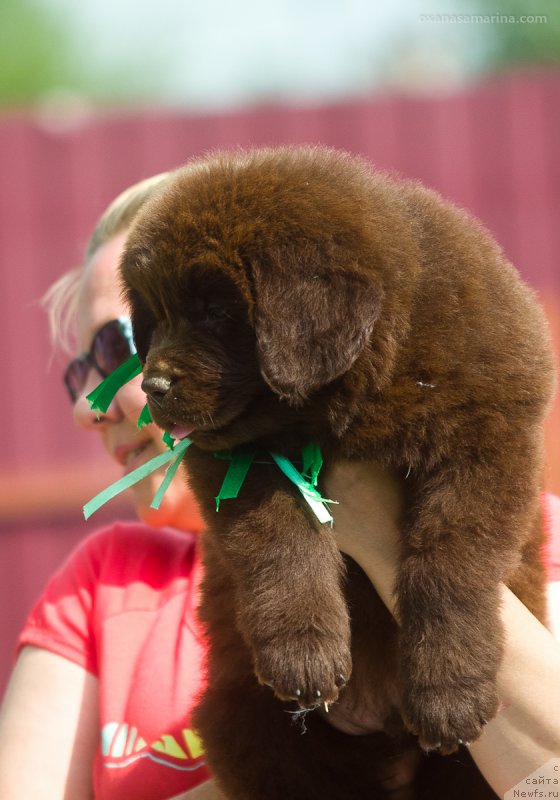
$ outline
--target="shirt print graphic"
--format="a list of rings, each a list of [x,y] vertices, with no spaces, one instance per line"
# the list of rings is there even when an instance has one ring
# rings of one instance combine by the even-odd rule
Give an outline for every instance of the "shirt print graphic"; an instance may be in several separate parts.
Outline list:
[[[124,768],[137,761],[145,758],[170,768],[181,771],[189,772],[206,765],[203,747],[200,738],[191,728],[184,728],[179,735],[165,734],[155,741],[147,742],[140,734],[136,727],[127,723],[109,722],[103,726],[101,733],[101,748],[104,766],[110,768]]]

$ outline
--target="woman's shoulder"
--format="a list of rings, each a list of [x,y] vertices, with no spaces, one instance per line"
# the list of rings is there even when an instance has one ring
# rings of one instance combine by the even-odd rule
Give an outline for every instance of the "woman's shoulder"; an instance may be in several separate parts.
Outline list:
[[[97,630],[110,618],[140,611],[157,611],[171,599],[180,596],[187,598],[189,608],[199,579],[199,563],[193,534],[168,528],[154,528],[138,522],[118,522],[89,534],[73,551],[49,581],[27,619],[19,641],[19,647],[29,644],[53,651],[83,666],[94,674],[98,674],[97,649]]]

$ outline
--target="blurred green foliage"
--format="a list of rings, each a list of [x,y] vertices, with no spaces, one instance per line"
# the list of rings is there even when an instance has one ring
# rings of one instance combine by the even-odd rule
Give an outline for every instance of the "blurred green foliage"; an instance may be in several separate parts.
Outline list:
[[[545,64],[560,64],[560,0],[502,0],[498,4],[492,0],[476,0],[477,13],[507,17],[514,17],[516,21],[495,22],[485,25],[485,33],[490,35],[489,61],[486,70],[504,69],[514,65]]]
[[[76,33],[65,2],[57,6],[38,0],[0,0],[0,107],[9,108],[27,107],[54,97],[55,102],[72,102],[72,97],[103,104],[108,104],[147,95],[154,89],[146,78],[158,74],[157,69],[148,59],[136,58],[129,63],[104,63],[97,57],[95,32],[91,37],[91,46],[85,50]]]
[[[32,0],[0,0],[0,104],[5,105],[18,105],[31,103],[41,97],[45,91],[56,85],[72,86],[72,63],[70,33],[66,28],[63,20],[58,20],[53,11]]]

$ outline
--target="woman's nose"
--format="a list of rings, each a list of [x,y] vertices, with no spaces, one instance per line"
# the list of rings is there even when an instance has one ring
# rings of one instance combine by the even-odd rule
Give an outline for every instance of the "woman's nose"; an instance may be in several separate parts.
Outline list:
[[[103,379],[93,366],[89,371],[86,383],[82,391],[77,398],[73,408],[73,414],[75,422],[82,428],[91,430],[99,428],[108,422],[114,421],[118,421],[122,415],[119,408],[117,398],[114,398],[106,412],[94,411],[91,408],[86,398],[88,394],[96,388]]]

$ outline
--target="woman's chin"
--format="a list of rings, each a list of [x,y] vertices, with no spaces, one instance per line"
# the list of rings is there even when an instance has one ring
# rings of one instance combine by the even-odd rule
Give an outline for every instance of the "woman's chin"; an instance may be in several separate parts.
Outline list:
[[[197,504],[192,494],[185,489],[184,491],[173,490],[174,486],[171,486],[161,502],[160,507],[156,509],[152,508],[151,504],[161,481],[156,481],[152,487],[137,487],[134,500],[137,513],[140,519],[148,525],[155,527],[171,527],[186,531],[199,532],[204,527]]]

